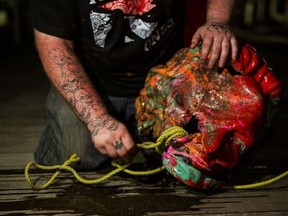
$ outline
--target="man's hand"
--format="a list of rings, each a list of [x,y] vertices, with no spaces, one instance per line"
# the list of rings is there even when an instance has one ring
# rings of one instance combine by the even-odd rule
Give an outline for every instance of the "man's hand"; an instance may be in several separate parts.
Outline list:
[[[95,147],[101,154],[106,155],[113,158],[119,158],[135,153],[135,143],[128,130],[124,124],[111,117],[106,115],[105,119],[101,122],[96,123],[95,125],[91,127],[92,141]],[[105,122],[105,126],[103,125]]]
[[[218,62],[218,67],[224,67],[230,53],[232,60],[236,59],[238,50],[237,41],[231,29],[228,25],[219,23],[211,22],[213,23],[208,23],[202,26],[197,30],[192,38],[191,44],[191,48],[195,48],[201,41],[202,43],[201,62],[206,62],[207,57],[210,52],[211,54],[210,59],[206,67],[211,68]]]

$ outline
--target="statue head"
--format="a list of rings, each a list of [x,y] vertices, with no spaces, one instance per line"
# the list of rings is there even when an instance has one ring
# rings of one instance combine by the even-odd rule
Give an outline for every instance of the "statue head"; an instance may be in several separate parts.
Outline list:
[[[179,180],[190,186],[203,189],[217,188],[239,163],[242,156],[257,140],[261,135],[270,121],[270,110],[275,107],[280,98],[281,92],[281,84],[263,59],[258,56],[255,49],[250,44],[242,44],[240,48],[240,52],[237,59],[224,68],[215,68],[208,70],[200,61],[201,45],[194,49],[184,48],[180,50],[164,65],[159,65],[151,69],[147,77],[146,82],[136,101],[136,117],[140,136],[144,139],[157,139],[164,131],[172,126],[182,126],[190,135],[173,139],[165,145],[162,156],[162,160],[167,170]]]

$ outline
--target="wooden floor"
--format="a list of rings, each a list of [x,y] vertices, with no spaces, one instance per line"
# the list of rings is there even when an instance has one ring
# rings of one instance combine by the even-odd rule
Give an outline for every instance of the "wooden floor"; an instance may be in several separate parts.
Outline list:
[[[288,215],[288,177],[264,187],[248,190],[222,190],[206,193],[194,190],[181,184],[170,184],[159,176],[147,178],[137,178],[130,176],[118,174],[97,185],[85,185],[78,182],[68,173],[61,174],[56,183],[42,191],[33,191],[28,185],[24,177],[24,169],[27,163],[33,160],[33,152],[39,136],[45,125],[45,112],[44,107],[45,99],[48,89],[48,82],[42,71],[39,61],[32,45],[27,44],[17,47],[1,60],[0,67],[0,200],[0,215],[124,215],[143,215],[152,216],[160,215],[231,215],[235,216],[258,215]],[[288,43],[282,41],[278,43],[252,40],[252,42],[283,82],[285,89],[284,102],[276,119],[260,144],[244,158],[243,163],[232,179],[231,184],[246,184],[266,180],[288,170],[288,98],[287,94],[288,78]],[[106,173],[105,169],[98,172],[83,172],[79,175],[91,178],[98,178]],[[32,174],[33,179],[50,176],[49,173],[36,172]]]

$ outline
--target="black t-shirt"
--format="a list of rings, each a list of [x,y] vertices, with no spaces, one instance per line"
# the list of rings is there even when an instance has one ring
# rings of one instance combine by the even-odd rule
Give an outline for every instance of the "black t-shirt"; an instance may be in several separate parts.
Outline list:
[[[146,75],[150,68],[158,64],[161,64],[168,60],[183,44],[184,8],[184,0],[117,0],[113,1],[109,0],[32,0],[31,7],[34,28],[41,32],[62,38],[75,41],[79,54],[81,60],[87,72],[97,89],[108,95],[121,96],[126,96],[137,95],[139,91],[143,86]]]

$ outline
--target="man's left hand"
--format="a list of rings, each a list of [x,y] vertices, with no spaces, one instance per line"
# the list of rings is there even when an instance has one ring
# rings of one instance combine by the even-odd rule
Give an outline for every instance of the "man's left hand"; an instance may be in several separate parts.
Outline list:
[[[231,29],[228,25],[220,23],[215,22],[211,22],[199,27],[192,38],[191,44],[191,48],[195,48],[202,40],[202,50],[200,60],[201,62],[206,63],[207,59],[208,55],[211,54],[210,60],[207,63],[207,68],[212,68],[218,61],[218,66],[222,68],[224,67],[230,53],[232,60],[236,59],[238,50],[237,40]]]

